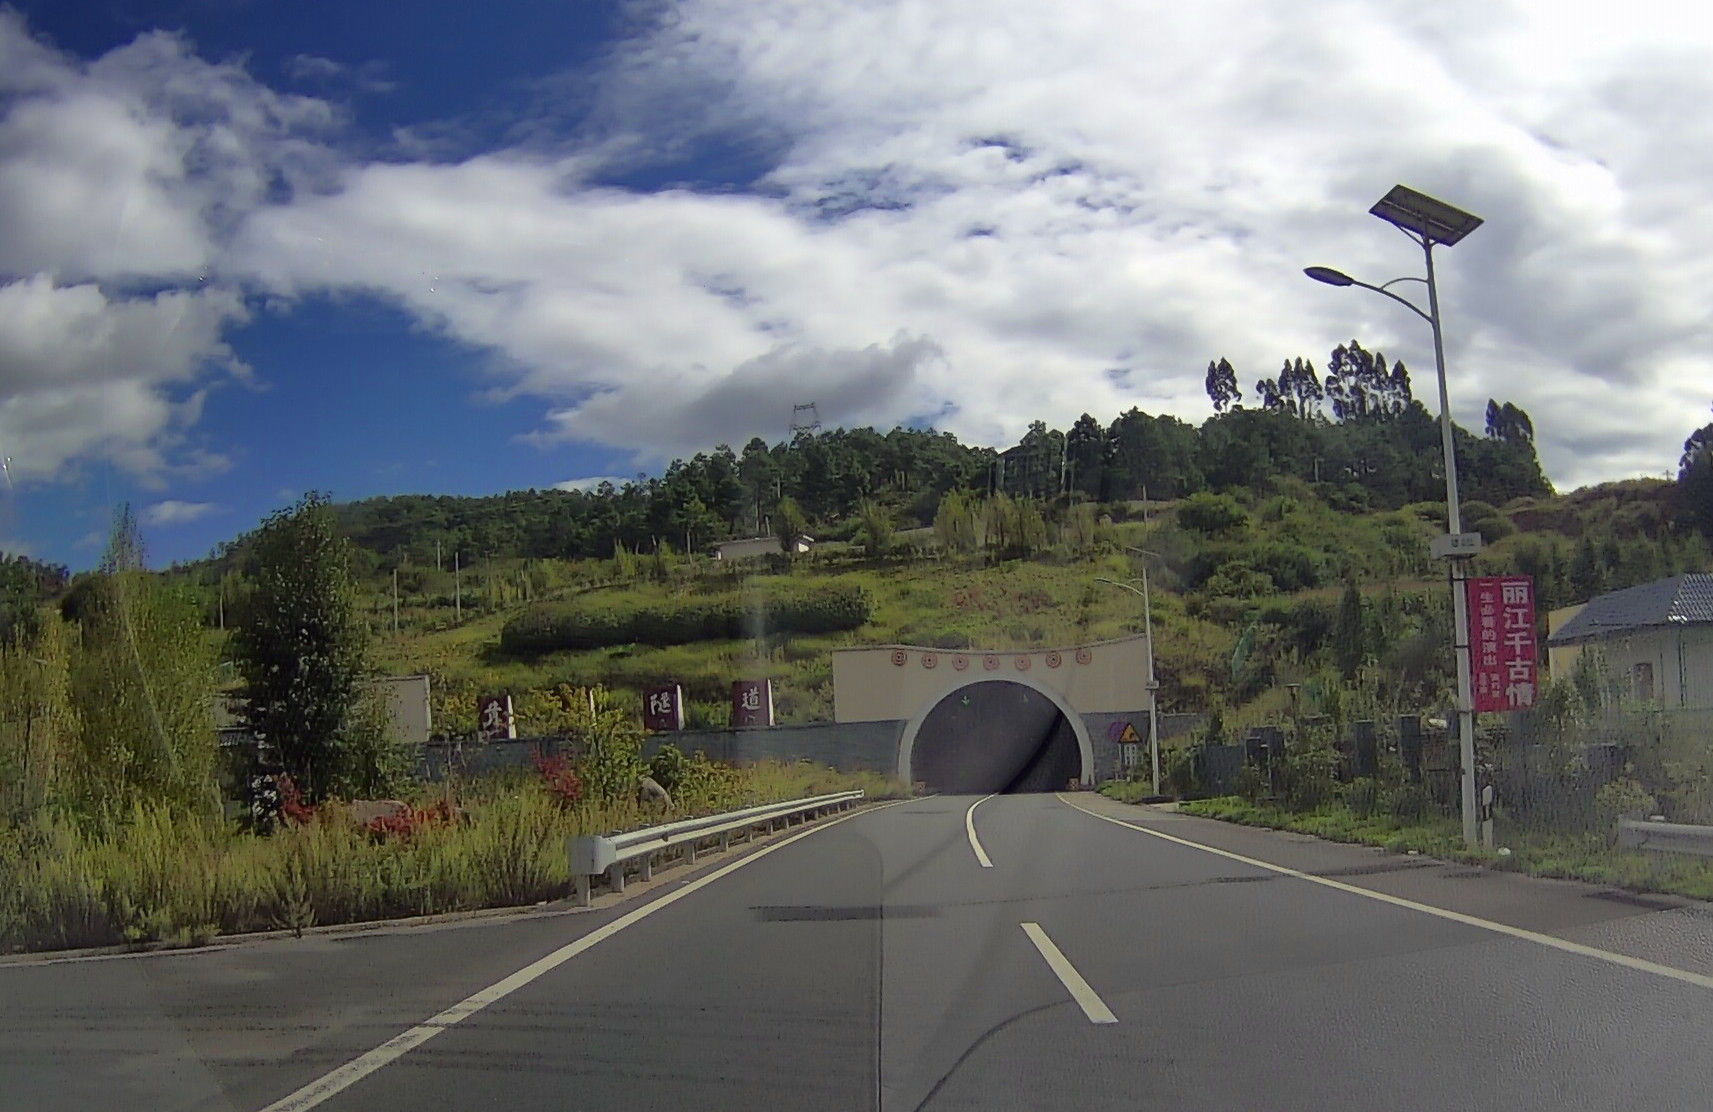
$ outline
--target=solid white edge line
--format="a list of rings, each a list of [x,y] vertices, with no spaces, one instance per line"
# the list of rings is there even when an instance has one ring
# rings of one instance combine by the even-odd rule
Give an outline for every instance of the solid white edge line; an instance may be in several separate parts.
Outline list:
[[[1052,970],[1092,1024],[1113,1024],[1118,1022],[1117,1018],[1036,922],[1024,922],[1020,925]]]
[[[827,820],[780,841],[766,845],[592,931],[550,953],[263,1108],[260,1112],[305,1112],[408,1053],[436,1035],[479,1012],[633,924],[770,853],[843,821],[909,801],[899,800]]]
[[[1275,873],[1402,908],[1629,969],[1713,990],[1713,977],[1515,926],[1368,889],[1199,843],[1089,810],[1057,795],[1062,803],[1088,816],[1169,842],[1198,850]]]
[[[994,793],[977,800],[966,810],[965,823],[966,831],[969,843],[981,868],[993,868],[992,862],[979,841],[974,827],[973,816],[976,809],[982,803],[994,797]]]

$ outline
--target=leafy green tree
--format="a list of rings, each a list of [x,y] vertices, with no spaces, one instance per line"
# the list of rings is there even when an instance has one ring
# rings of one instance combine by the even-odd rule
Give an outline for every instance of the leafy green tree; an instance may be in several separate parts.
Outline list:
[[[774,510],[773,519],[774,533],[779,542],[781,551],[788,555],[794,553],[797,538],[805,533],[808,524],[806,516],[793,498],[788,496],[779,500]]]
[[[894,544],[895,531],[891,513],[887,508],[876,502],[864,502],[860,511],[860,532],[865,553],[871,558],[884,557],[890,552]]]
[[[933,526],[937,540],[944,551],[959,555],[966,555],[976,551],[980,543],[979,517],[982,512],[980,506],[960,491],[950,491],[942,498],[936,513]]]
[[[350,545],[340,534],[326,497],[312,493],[291,508],[269,515],[253,540],[248,570],[255,585],[232,642],[244,685],[243,722],[268,746],[307,797],[387,794],[403,769],[405,757],[388,738],[383,717],[376,713],[369,631],[358,609],[357,594],[350,570]]]
[[[1077,420],[1066,435],[1065,450],[1071,490],[1091,499],[1102,500],[1107,499],[1106,462],[1108,454],[1105,428],[1090,414],[1084,413]]]

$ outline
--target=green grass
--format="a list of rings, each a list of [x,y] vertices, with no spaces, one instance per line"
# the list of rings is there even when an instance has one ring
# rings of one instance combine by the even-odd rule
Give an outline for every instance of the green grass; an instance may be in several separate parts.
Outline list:
[[[833,585],[860,586],[875,600],[871,621],[853,633],[702,642],[664,647],[624,646],[513,659],[497,653],[500,628],[530,603],[473,615],[454,627],[442,611],[405,607],[400,635],[384,631],[376,640],[382,664],[393,672],[425,672],[433,677],[436,729],[459,733],[472,727],[475,696],[489,690],[548,691],[559,685],[601,685],[634,693],[660,682],[680,682],[692,704],[692,719],[720,722],[732,678],[772,678],[781,722],[823,721],[832,717],[831,652],[845,646],[900,643],[1001,649],[1077,643],[1129,635],[1140,627],[1135,597],[1095,583],[1095,577],[1128,578],[1129,563],[1119,555],[1091,561],[1059,562],[1049,559],[988,564],[930,560],[874,565],[808,560],[779,576],[756,569],[748,582],[755,588],[810,590]],[[1189,616],[1178,597],[1163,590],[1154,597],[1160,673],[1190,702],[1216,682],[1235,637],[1213,622]],[[679,595],[716,594],[733,590],[731,572],[704,562],[665,585],[645,578],[603,590],[604,602],[614,605],[650,605]],[[1146,531],[1127,526],[1129,541],[1147,541]]]
[[[1114,780],[1101,784],[1098,789],[1101,794],[1118,801],[1133,804],[1154,796],[1151,783],[1140,781]]]
[[[263,838],[218,823],[140,806],[123,826],[107,833],[91,833],[45,812],[21,826],[0,826],[0,951],[67,948],[130,943],[201,944],[218,935],[527,904],[564,896],[570,887],[564,844],[568,836],[636,827],[652,820],[632,805],[563,807],[522,771],[470,782],[455,789],[464,820],[382,840],[365,835],[334,806],[314,821]],[[861,787],[873,799],[902,797],[904,786],[875,773],[842,773],[808,764],[763,763],[727,770],[700,802],[713,811]],[[444,786],[424,785],[421,802],[441,799]]]
[[[1395,853],[1414,851],[1446,860],[1477,863],[1536,876],[1569,879],[1644,892],[1675,894],[1697,899],[1713,899],[1713,864],[1694,858],[1677,858],[1619,850],[1599,836],[1563,834],[1498,825],[1496,843],[1512,851],[1507,855],[1464,847],[1458,820],[1439,816],[1409,825],[1379,814],[1360,819],[1341,803],[1304,813],[1251,803],[1233,796],[1180,803],[1180,812],[1245,825],[1300,832],[1331,840],[1379,847]]]

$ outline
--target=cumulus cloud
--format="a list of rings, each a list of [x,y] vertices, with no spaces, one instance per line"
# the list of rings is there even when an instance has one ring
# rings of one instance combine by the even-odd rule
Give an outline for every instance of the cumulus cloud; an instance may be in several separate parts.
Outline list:
[[[168,499],[148,505],[143,511],[142,516],[144,523],[151,526],[171,526],[194,522],[219,511],[222,507],[210,502],[196,502]]]
[[[540,402],[539,444],[584,440],[629,450],[640,465],[712,444],[783,434],[792,403],[815,401],[825,422],[928,420],[979,442],[1009,442],[1036,416],[1063,426],[1085,409],[1105,418],[1132,405],[1199,420],[1205,363],[1226,355],[1249,385],[1291,355],[1317,359],[1351,335],[1408,362],[1431,400],[1431,346],[1419,321],[1383,300],[1308,283],[1300,268],[1323,262],[1376,282],[1420,269],[1419,253],[1365,210],[1398,180],[1478,212],[1488,224],[1439,258],[1455,411],[1476,426],[1489,395],[1532,410],[1548,472],[1563,485],[1664,469],[1704,413],[1713,337],[1700,297],[1713,266],[1712,123],[1679,110],[1713,94],[1713,31],[1666,5],[1325,0],[1317,5],[1113,5],[1063,0],[880,6],[848,0],[686,0],[661,6],[577,85],[594,106],[586,118],[521,120],[516,143],[459,158],[357,159],[323,141],[339,114],[324,101],[275,93],[233,63],[204,62],[178,37],[152,34],[93,63],[72,62],[30,40],[15,16],[0,15],[0,269],[16,302],[158,330],[172,312],[189,321],[149,373],[103,376],[100,351],[31,354],[24,330],[0,341],[22,384],[0,404],[0,431],[20,435],[12,405],[64,412],[51,466],[125,442],[141,467],[160,465],[198,377],[235,362],[220,342],[250,299],[341,292],[384,298],[448,339],[481,351],[490,394]],[[640,191],[626,175],[693,178],[711,154],[754,168],[754,179]],[[123,434],[72,403],[79,390],[122,400]],[[349,79],[341,63],[304,56],[288,68],[306,83]]]
[[[209,377],[249,373],[224,340],[226,332],[249,317],[243,292],[219,273],[224,240],[234,221],[285,183],[311,180],[326,157],[309,135],[333,119],[326,104],[274,93],[251,80],[240,64],[201,61],[177,36],[154,32],[89,63],[58,54],[33,39],[18,14],[0,9],[0,447],[21,479],[54,479],[83,460],[110,460],[150,485],[174,476],[218,471],[225,457],[192,443]]]

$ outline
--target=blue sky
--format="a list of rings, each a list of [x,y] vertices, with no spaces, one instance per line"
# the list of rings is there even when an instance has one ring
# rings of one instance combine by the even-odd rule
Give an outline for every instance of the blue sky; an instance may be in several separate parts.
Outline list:
[[[1713,123],[1680,110],[1713,95],[1713,37],[1692,5],[1380,0],[1114,5],[1082,0],[882,3],[749,0],[409,5],[63,2],[0,7],[0,457],[0,547],[87,567],[118,501],[138,508],[154,564],[199,556],[306,488],[350,498],[394,492],[481,493],[633,475],[713,444],[784,435],[793,402],[815,401],[825,423],[934,422],[978,443],[1008,444],[1036,417],[1064,426],[1086,409],[1105,420],[1131,405],[1199,421],[1209,412],[1200,379],[1209,359],[1230,357],[1245,386],[1298,354],[1317,360],[1351,335],[1410,363],[1421,385],[1432,358],[1419,322],[1381,300],[1307,283],[1300,268],[1325,262],[1378,282],[1416,269],[1408,244],[1365,212],[1397,180],[1472,209],[1488,222],[1441,263],[1455,416],[1477,426],[1488,396],[1518,402],[1533,415],[1547,472],[1560,487],[1667,471],[1713,393],[1713,324],[1704,297],[1713,250]]]

